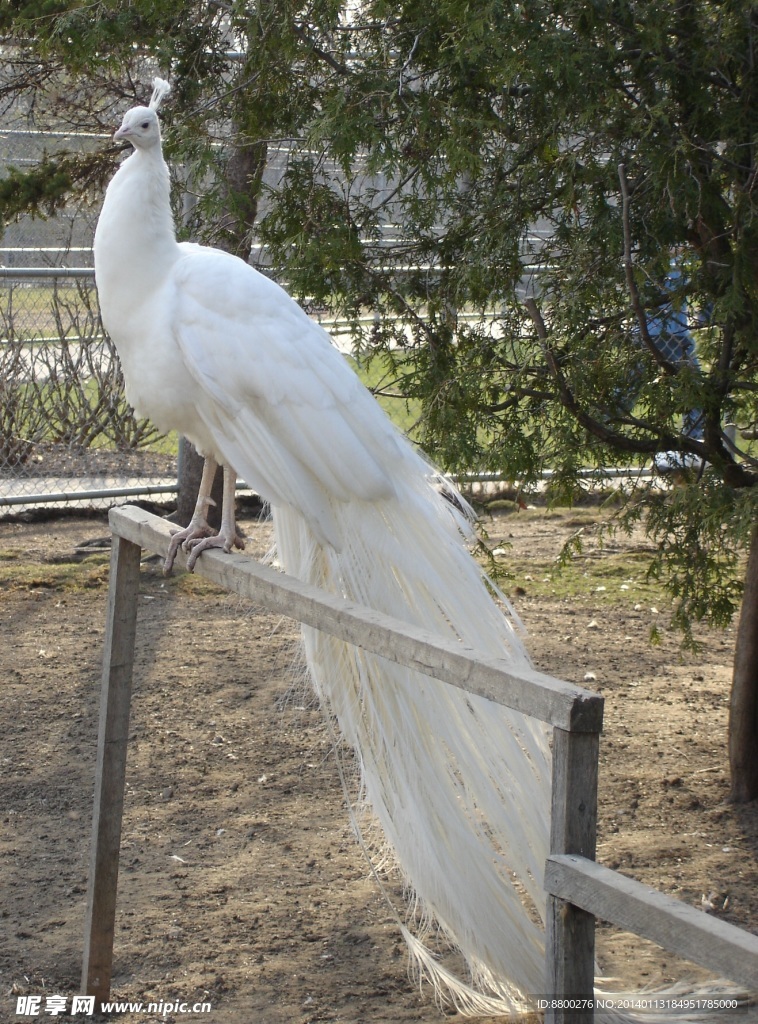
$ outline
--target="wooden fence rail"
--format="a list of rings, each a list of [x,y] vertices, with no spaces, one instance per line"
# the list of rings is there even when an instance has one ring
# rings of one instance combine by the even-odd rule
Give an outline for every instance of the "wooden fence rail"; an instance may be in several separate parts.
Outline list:
[[[548,892],[562,897],[596,917],[651,940],[683,957],[744,986],[747,991],[758,989],[758,936],[705,913],[676,899],[583,857],[553,854],[548,858],[544,884]]]
[[[679,904],[595,863],[599,734],[602,728],[603,698],[586,690],[535,671],[516,671],[504,660],[490,658],[464,646],[311,587],[244,556],[209,550],[199,558],[194,572],[268,610],[278,612],[403,665],[546,722],[553,727],[553,779],[550,854],[546,867],[546,997],[555,997],[556,1005],[544,1011],[547,1024],[570,1024],[592,1021],[594,986],[594,929],[596,916],[618,923],[751,988],[758,977],[758,937]],[[85,927],[82,990],[102,1004],[110,997],[119,855],[134,652],[141,549],[166,556],[170,539],[169,523],[140,509],[127,507],[110,512],[113,540],[99,730],[91,856]],[[589,1005],[579,1010],[558,1004],[564,996],[585,998]],[[185,564],[181,551],[176,564]]]

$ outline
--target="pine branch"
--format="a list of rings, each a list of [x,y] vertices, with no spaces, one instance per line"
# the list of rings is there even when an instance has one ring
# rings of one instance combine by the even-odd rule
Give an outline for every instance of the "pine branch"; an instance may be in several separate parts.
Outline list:
[[[622,162],[618,167],[618,172],[621,189],[622,203],[622,215],[624,246],[624,266],[628,290],[632,306],[638,322],[641,340],[658,366],[662,368],[668,375],[674,376],[678,374],[680,367],[666,358],[650,335],[647,324],[647,318],[634,277],[634,267],[632,256],[629,189],[625,171],[625,166]]]

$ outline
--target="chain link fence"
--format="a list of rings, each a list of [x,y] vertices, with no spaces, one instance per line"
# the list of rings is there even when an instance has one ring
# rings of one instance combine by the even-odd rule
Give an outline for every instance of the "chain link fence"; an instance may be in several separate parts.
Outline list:
[[[0,268],[0,516],[15,514],[55,502],[78,508],[108,507],[120,499],[174,495],[177,488],[177,438],[161,436],[149,421],[137,419],[126,401],[123,378],[116,352],[101,323],[92,269],[74,268],[52,270]]]

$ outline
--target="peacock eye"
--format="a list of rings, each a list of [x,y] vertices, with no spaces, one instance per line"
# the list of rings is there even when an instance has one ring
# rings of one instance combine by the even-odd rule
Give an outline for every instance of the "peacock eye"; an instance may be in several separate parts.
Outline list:
[[[149,127],[149,122],[146,121],[142,123],[141,127],[143,130],[147,130]]]

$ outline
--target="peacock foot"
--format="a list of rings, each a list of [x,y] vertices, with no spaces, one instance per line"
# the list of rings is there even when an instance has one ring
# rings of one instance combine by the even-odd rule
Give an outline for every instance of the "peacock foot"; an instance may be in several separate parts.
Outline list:
[[[217,535],[198,536],[185,540],[182,544],[183,550],[188,551],[187,570],[192,572],[200,554],[204,551],[213,548],[222,548],[224,552],[229,553],[233,548],[244,549],[245,545],[245,539],[239,532],[227,530],[223,526]]]
[[[170,575],[178,551],[180,547],[185,551],[189,551],[193,542],[197,543],[204,539],[209,539],[212,531],[206,521],[193,518],[185,529],[173,530],[168,552],[163,567],[163,575]]]

